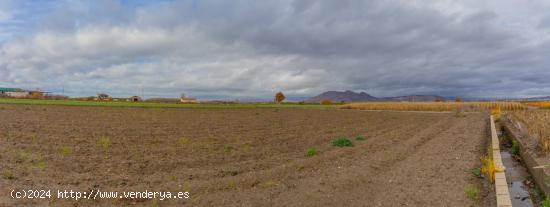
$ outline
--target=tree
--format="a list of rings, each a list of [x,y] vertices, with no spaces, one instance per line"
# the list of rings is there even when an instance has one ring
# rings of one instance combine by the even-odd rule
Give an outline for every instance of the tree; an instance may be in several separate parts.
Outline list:
[[[280,103],[285,100],[286,97],[285,96],[282,92],[277,92],[279,93],[276,93],[275,97],[275,101],[276,103]]]
[[[325,99],[321,101],[321,104],[324,105],[329,105],[333,104],[333,101],[330,99]]]
[[[185,99],[183,98],[187,98],[186,97],[185,93],[181,93],[180,96],[180,98]]]
[[[462,98],[458,96],[455,98],[455,102],[462,102]]]

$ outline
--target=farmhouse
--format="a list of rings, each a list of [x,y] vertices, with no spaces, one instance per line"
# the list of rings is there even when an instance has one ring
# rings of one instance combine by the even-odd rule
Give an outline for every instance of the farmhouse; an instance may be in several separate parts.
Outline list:
[[[142,98],[138,96],[133,96],[129,98],[128,101],[134,102],[138,102],[142,101]]]
[[[22,98],[26,97],[30,95],[30,92],[19,88],[0,88],[0,97],[9,97],[18,98]]]

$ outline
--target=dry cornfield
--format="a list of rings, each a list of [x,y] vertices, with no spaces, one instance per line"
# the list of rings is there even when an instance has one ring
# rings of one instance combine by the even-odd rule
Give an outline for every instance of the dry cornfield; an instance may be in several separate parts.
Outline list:
[[[544,110],[525,110],[523,111],[516,111],[512,113],[512,117],[524,125],[529,134],[537,139],[542,149],[546,151],[550,151],[550,127],[548,123],[550,123],[550,111]]]
[[[539,102],[526,102],[522,103],[526,105],[529,106],[530,106],[542,108],[550,108],[550,101],[541,101]]]
[[[373,110],[387,110],[410,111],[454,111],[458,110],[471,111],[477,111],[485,109],[494,109],[499,108],[502,110],[522,110],[528,107],[518,102],[370,102],[368,103],[354,103],[346,104],[339,107],[342,109],[350,109]]]

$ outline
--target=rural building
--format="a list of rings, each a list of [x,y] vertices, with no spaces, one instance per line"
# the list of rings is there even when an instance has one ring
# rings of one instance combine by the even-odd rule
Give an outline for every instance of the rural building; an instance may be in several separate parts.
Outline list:
[[[180,101],[182,103],[199,103],[199,101],[197,99],[193,98],[181,98]]]
[[[138,102],[142,101],[142,98],[138,96],[133,96],[128,99],[128,100],[132,102]]]
[[[24,98],[29,96],[30,94],[29,92],[19,88],[0,88],[0,96],[10,97],[17,98]]]
[[[97,97],[94,98],[94,100],[101,101],[111,101],[112,99],[112,97],[107,94],[103,93],[99,94],[98,93]]]
[[[28,92],[28,96],[27,97],[31,98],[35,98],[40,99],[45,97],[46,92],[35,90],[33,91],[26,91]]]

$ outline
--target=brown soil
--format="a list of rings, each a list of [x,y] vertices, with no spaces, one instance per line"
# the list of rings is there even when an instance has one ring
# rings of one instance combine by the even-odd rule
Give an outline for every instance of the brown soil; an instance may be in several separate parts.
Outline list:
[[[480,165],[479,157],[486,151],[487,133],[487,121],[482,114],[469,114],[461,118],[449,113],[370,112],[347,110],[281,109],[149,109],[127,108],[0,105],[0,206],[30,205],[91,206],[399,206],[489,206],[495,203],[488,196],[491,190],[485,190],[480,201],[470,201],[465,194],[465,187],[469,185],[483,186],[483,181],[472,176],[471,169]],[[55,199],[58,190],[87,191],[98,189],[105,191],[190,191],[190,199],[173,199],[160,201],[145,199],[83,199],[79,200]],[[52,199],[13,199],[9,197],[11,189],[52,189]],[[350,137],[355,146],[341,148],[332,146],[332,141],[339,137]],[[319,152],[315,157],[305,157],[307,149],[313,147]],[[111,141],[108,147],[101,144],[101,138]],[[365,141],[354,140],[358,135],[365,136]]]

